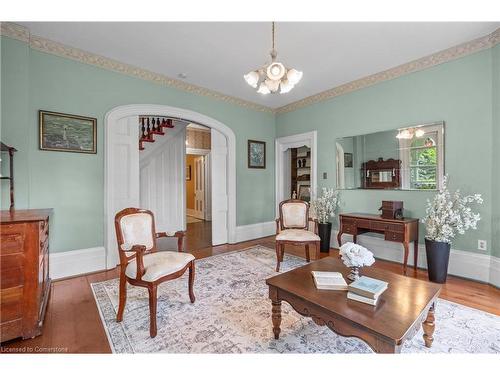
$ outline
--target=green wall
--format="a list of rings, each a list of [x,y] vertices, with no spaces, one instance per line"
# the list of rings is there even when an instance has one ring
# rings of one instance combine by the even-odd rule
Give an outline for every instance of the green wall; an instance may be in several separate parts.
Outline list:
[[[486,203],[479,208],[482,218],[478,229],[456,240],[453,248],[476,252],[477,239],[487,239],[489,253],[500,256],[500,93],[500,46],[332,99],[291,112],[277,115],[255,111],[206,97],[189,93],[31,49],[27,43],[1,37],[1,140],[19,149],[15,159],[17,208],[53,207],[55,212],[52,222],[51,251],[57,252],[103,245],[103,182],[104,176],[103,129],[105,113],[116,106],[137,103],[163,104],[193,110],[215,118],[233,129],[237,140],[237,225],[271,221],[274,216],[274,185],[274,140],[276,136],[284,136],[314,130],[318,130],[318,175],[328,171],[328,179],[319,181],[319,187],[335,185],[335,138],[387,130],[409,125],[442,120],[446,123],[445,146],[445,168],[451,179],[450,186],[467,193],[477,192],[482,193]],[[38,151],[38,126],[37,111],[42,109],[92,116],[98,118],[98,154],[94,155]],[[420,217],[424,215],[426,200],[434,194],[429,192],[352,190],[342,192],[341,211],[377,212],[381,200],[404,200],[407,215]],[[259,139],[267,142],[267,168],[263,170],[248,169],[246,165],[246,139]],[[9,206],[6,184],[2,183],[2,208]]]
[[[485,202],[479,209],[482,219],[477,230],[459,238],[453,243],[453,248],[474,251],[477,247],[477,239],[487,239],[491,253],[492,235],[492,215],[493,181],[491,174],[493,166],[492,139],[492,95],[493,53],[491,49],[379,84],[290,112],[277,115],[276,132],[278,137],[314,130],[318,130],[318,177],[328,172],[328,179],[318,181],[319,187],[335,187],[335,138],[358,135],[440,120],[445,121],[445,170],[450,176],[450,188],[460,188],[464,193],[478,192],[483,195]],[[376,213],[382,200],[404,200],[406,216],[421,217],[425,214],[426,199],[433,197],[432,192],[346,190],[341,193],[342,200],[341,211],[368,212]],[[496,172],[498,177],[498,135],[496,141]],[[496,178],[495,193],[498,194],[498,179]],[[421,224],[421,237],[423,240],[424,229]],[[498,57],[498,46],[495,52]]]
[[[161,104],[197,111],[214,118],[232,128],[236,136],[237,226],[274,220],[274,155],[275,121],[273,114],[255,111],[199,95],[189,93],[53,55],[33,50],[25,43],[2,36],[2,134],[2,141],[20,149],[15,158],[16,181],[16,207],[21,208],[53,207],[55,211],[51,231],[51,251],[55,252],[102,246],[104,242],[103,224],[104,204],[104,173],[103,130],[105,113],[117,106],[138,103]],[[38,150],[38,125],[37,112],[41,109],[96,117],[98,129],[98,155],[43,151]],[[247,139],[267,141],[267,168],[263,170],[247,168]],[[2,208],[8,204],[2,191]]]

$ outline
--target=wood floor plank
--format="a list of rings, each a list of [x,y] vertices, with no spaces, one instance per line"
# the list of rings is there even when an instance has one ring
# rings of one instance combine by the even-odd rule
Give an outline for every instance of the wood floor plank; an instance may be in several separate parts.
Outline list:
[[[91,289],[91,283],[113,279],[119,276],[118,268],[92,274],[56,281],[53,284],[42,335],[33,339],[23,340],[17,339],[1,344],[3,352],[7,349],[47,353],[59,350],[70,353],[112,353],[108,342]],[[443,287],[440,297],[458,303],[495,314],[500,316],[500,289],[485,284],[452,276],[449,276],[448,281]],[[200,246],[197,250],[191,251],[198,259],[237,250],[243,250],[252,246],[261,245],[274,249],[274,236],[231,245],[209,246],[194,242],[189,246]],[[382,260],[377,260],[374,266],[392,272],[401,273],[401,264]],[[304,257],[304,251],[301,247],[287,246],[284,253]],[[426,270],[419,269],[415,272],[409,271],[408,276],[420,279],[427,279]],[[329,253],[321,253],[321,257],[328,256],[339,256],[337,249],[331,249]]]

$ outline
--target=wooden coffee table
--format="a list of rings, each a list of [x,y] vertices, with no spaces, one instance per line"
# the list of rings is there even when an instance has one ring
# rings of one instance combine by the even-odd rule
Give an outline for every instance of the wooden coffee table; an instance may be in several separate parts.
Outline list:
[[[347,299],[345,291],[317,290],[311,275],[312,270],[341,272],[346,277],[349,271],[337,257],[327,257],[320,260],[267,279],[266,283],[269,287],[269,296],[272,302],[272,318],[274,337],[279,339],[281,319],[281,302],[286,301],[301,315],[311,317],[316,324],[325,325],[333,331],[342,336],[359,338],[365,342],[377,353],[399,353],[405,340],[411,339],[423,324],[425,346],[430,347],[433,341],[435,304],[441,289],[439,284],[407,277],[375,268],[361,268],[361,274],[389,282],[388,288],[379,298],[377,307]]]

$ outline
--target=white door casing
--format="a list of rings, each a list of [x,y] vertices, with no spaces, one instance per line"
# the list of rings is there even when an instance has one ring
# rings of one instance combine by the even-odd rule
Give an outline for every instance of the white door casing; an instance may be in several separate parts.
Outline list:
[[[215,130],[218,141],[217,158],[213,158],[212,171],[214,178],[214,189],[224,186],[223,194],[212,194],[212,199],[216,195],[219,202],[225,197],[217,212],[219,220],[213,220],[212,231],[217,231],[217,241],[222,241],[232,243],[236,242],[236,140],[234,132],[228,127],[217,120],[197,112],[164,105],[146,104],[131,104],[117,107],[109,111],[105,116],[104,147],[105,160],[104,213],[104,230],[106,253],[106,268],[110,269],[115,267],[118,262],[114,224],[114,215],[120,210],[126,207],[137,207],[139,203],[139,161],[137,116],[145,114],[153,116],[162,116],[176,118],[205,125],[212,129],[212,138]],[[215,180],[214,171],[222,180]],[[185,188],[183,203],[185,207]],[[218,172],[223,166],[224,172]],[[221,165],[215,159],[222,161]]]
[[[194,171],[195,201],[194,216],[200,219],[205,220],[205,167],[204,156],[197,156],[194,160]]]
[[[228,208],[227,203],[228,187],[226,182],[228,180],[226,175],[228,168],[221,166],[226,166],[228,162],[228,152],[227,141],[223,134],[213,128],[211,131],[211,167],[212,189],[212,197],[211,201],[212,205],[212,242],[214,246],[228,242],[227,233],[227,229],[225,232],[222,223],[227,217]],[[221,223],[219,226],[214,226],[215,221]]]
[[[290,168],[290,157],[286,151],[291,148],[298,148],[304,146],[310,147],[311,153],[311,198],[316,197],[317,189],[317,130],[305,133],[277,138],[275,142],[275,147],[276,193],[276,215],[278,215],[278,211],[279,203],[284,200],[289,198],[287,195],[287,188],[290,184],[286,180],[289,175],[286,168]]]

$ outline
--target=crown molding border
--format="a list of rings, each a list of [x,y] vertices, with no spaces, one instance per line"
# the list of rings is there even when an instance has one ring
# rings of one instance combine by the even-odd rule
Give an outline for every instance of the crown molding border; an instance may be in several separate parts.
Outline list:
[[[274,111],[277,115],[293,111],[314,104],[321,102],[383,82],[416,72],[469,55],[484,50],[491,48],[500,43],[500,27],[490,34],[458,45],[407,63],[362,78],[319,93],[278,108]]]
[[[495,46],[500,43],[500,27],[490,34],[412,61],[347,83],[305,98],[278,108],[272,108],[205,88],[180,81],[161,74],[127,64],[53,41],[48,39],[30,34],[29,28],[10,22],[0,22],[0,35],[5,36],[28,43],[35,50],[71,59],[80,62],[174,88],[194,94],[208,97],[231,104],[258,111],[276,115],[289,112],[324,101],[406,75],[457,59]]]
[[[274,114],[275,110],[269,107],[225,94],[199,86],[186,83],[169,77],[165,75],[124,63],[99,55],[76,48],[35,35],[31,34],[28,28],[11,22],[2,22],[0,30],[2,35],[28,43],[32,49],[58,56],[112,71],[177,89],[190,93],[207,97],[227,103],[262,112],[265,112]]]

